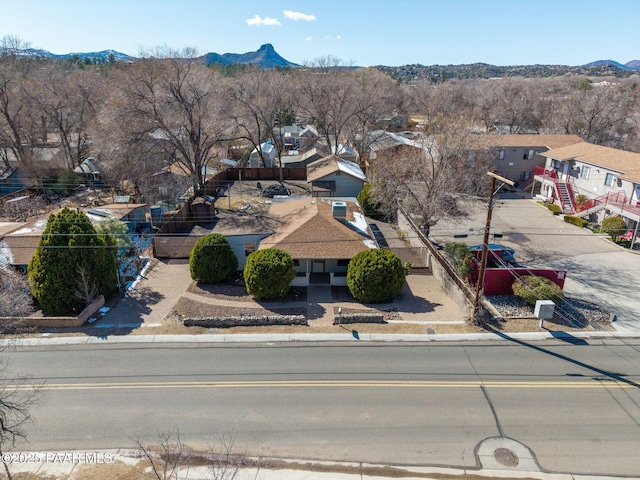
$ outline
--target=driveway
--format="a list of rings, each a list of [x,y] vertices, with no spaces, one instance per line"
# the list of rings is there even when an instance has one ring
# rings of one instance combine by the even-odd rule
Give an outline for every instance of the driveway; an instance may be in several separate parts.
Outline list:
[[[522,194],[508,194],[495,201],[492,217],[490,242],[502,244],[516,249],[516,260],[524,266],[557,268],[568,270],[564,292],[569,296],[595,302],[606,307],[618,317],[614,325],[619,330],[640,332],[640,255],[620,248],[602,237],[564,222],[560,216],[553,216],[548,210],[531,199],[523,198]],[[468,216],[455,222],[440,222],[430,229],[432,239],[443,244],[453,241],[459,241],[470,245],[482,243],[487,211],[486,203],[477,202],[469,205]],[[503,235],[496,239],[493,234]]]

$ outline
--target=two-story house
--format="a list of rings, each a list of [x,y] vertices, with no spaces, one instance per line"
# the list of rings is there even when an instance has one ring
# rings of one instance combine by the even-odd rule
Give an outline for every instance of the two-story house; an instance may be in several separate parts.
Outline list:
[[[634,229],[640,220],[640,153],[626,151],[584,142],[550,150],[541,154],[546,158],[545,166],[536,172],[535,181],[540,183],[542,195],[554,200],[562,206],[565,213],[572,213],[598,222],[610,215],[620,215],[626,219],[630,229]],[[587,201],[576,203],[576,197]],[[568,191],[569,197],[563,194]]]

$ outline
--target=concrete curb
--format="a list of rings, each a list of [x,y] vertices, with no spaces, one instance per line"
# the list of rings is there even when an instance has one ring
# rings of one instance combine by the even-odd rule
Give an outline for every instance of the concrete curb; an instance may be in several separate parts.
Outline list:
[[[270,343],[293,342],[369,342],[374,343],[397,342],[413,343],[434,342],[487,341],[507,341],[511,339],[526,341],[559,340],[567,341],[571,339],[640,338],[640,332],[605,332],[601,331],[568,333],[564,332],[556,332],[554,336],[551,332],[491,333],[467,334],[386,334],[366,333],[360,334],[355,331],[351,334],[219,334],[185,335],[131,335],[99,337],[43,337],[19,338],[12,341],[12,345],[25,347],[32,346],[79,345],[88,344],[130,344],[153,343]]]

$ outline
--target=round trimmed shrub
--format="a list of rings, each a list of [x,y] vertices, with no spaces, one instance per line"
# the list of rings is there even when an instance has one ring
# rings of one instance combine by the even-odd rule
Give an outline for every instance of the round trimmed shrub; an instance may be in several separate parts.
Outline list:
[[[405,280],[405,270],[401,260],[392,251],[381,249],[373,249],[360,252],[353,257],[349,263],[347,271],[347,285],[352,295],[358,300],[365,303],[379,303],[389,301],[401,293]]]
[[[225,236],[218,234],[210,234],[202,237],[197,240],[191,252],[189,261],[191,278],[198,281],[211,284],[218,283],[228,278],[238,267],[237,259]]]
[[[615,241],[617,237],[625,234],[627,230],[627,226],[625,220],[620,216],[614,216],[606,218],[602,222],[602,230],[609,235]]]
[[[539,276],[528,275],[518,279],[513,283],[512,288],[515,295],[523,299],[528,305],[535,306],[536,300],[550,300],[557,304],[563,300],[563,291],[559,286],[547,278]]]
[[[293,259],[289,254],[279,249],[273,248],[255,251],[248,256],[245,268],[243,274],[247,291],[251,295],[257,299],[267,299],[280,298],[287,295],[291,282],[297,274],[293,268]]]

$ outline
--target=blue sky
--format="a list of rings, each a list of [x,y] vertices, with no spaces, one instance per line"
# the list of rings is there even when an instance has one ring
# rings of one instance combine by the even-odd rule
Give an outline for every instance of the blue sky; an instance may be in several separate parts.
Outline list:
[[[640,58],[640,0],[326,0],[320,1],[274,0],[0,0],[0,35],[16,35],[33,46],[58,53],[112,49],[135,56],[143,49],[164,45],[173,48],[194,47],[201,53],[243,53],[257,50],[263,43],[271,43],[279,54],[298,65],[329,54],[353,65],[455,64],[482,62],[498,65],[529,64],[559,64],[578,65],[601,59],[611,59],[623,63]]]

